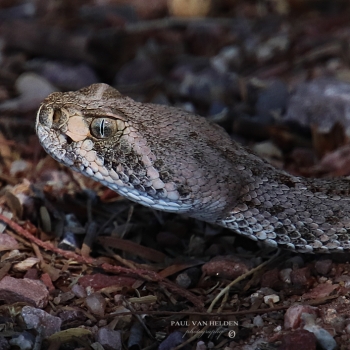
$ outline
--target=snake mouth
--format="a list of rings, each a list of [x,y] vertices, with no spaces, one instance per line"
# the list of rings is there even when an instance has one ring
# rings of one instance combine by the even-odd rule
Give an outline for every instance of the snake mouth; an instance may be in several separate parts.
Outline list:
[[[72,138],[65,134],[62,135],[66,138],[66,144],[69,145],[70,145],[74,142]]]

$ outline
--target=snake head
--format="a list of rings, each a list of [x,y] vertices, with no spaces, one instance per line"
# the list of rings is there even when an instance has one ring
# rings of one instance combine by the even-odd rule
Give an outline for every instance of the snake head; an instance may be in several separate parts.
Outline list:
[[[242,172],[237,170],[229,159],[227,153],[233,146],[228,136],[220,130],[212,126],[203,118],[192,115],[173,107],[139,103],[121,95],[117,90],[105,84],[94,84],[76,92],[54,93],[48,96],[41,105],[37,114],[36,131],[43,147],[53,158],[67,166],[105,185],[122,195],[141,204],[160,210],[183,213],[209,221],[216,221],[219,214],[232,205],[239,194]]]

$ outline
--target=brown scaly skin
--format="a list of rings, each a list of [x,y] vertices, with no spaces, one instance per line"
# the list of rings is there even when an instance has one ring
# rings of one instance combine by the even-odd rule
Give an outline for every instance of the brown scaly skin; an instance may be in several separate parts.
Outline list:
[[[75,92],[53,93],[44,100],[38,112],[36,126],[37,134],[45,150],[58,161],[100,182],[130,199],[156,209],[180,213],[229,228],[254,240],[261,240],[272,246],[277,246],[300,252],[344,252],[350,250],[350,182],[345,179],[326,180],[320,179],[307,179],[296,177],[276,168],[233,141],[220,127],[211,124],[203,118],[172,107],[150,104],[142,104],[122,95],[116,90],[105,84],[95,84]]]

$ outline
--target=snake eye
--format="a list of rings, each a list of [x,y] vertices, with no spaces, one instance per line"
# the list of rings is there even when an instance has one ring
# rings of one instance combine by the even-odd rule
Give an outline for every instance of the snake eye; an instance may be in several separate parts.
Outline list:
[[[114,135],[114,134],[117,130],[117,124],[115,120],[114,119],[106,118],[97,118],[93,120],[91,124],[90,129],[92,135],[97,138],[102,139],[108,138]]]

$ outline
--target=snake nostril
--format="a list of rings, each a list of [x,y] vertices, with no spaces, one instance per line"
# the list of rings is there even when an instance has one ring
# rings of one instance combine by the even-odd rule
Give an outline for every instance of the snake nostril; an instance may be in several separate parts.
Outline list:
[[[72,144],[73,142],[72,138],[70,138],[70,137],[66,135],[66,141],[68,145]]]
[[[55,109],[53,113],[53,117],[52,119],[53,123],[59,123],[60,119],[61,119],[62,113],[59,109]]]

